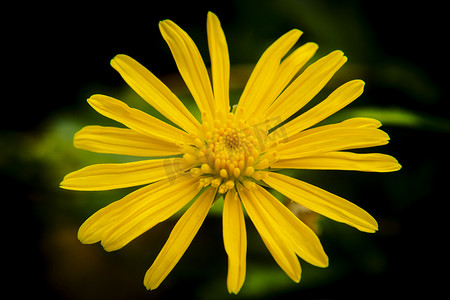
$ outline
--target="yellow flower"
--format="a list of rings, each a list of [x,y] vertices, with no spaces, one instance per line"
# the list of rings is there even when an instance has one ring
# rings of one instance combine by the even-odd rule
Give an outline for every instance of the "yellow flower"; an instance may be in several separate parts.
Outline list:
[[[364,81],[354,80],[343,84],[323,101],[295,118],[288,119],[311,100],[347,60],[341,51],[335,51],[318,60],[296,76],[319,47],[309,42],[287,55],[303,32],[292,29],[273,43],[260,58],[252,73],[236,107],[229,106],[229,85],[230,67],[227,44],[219,20],[213,13],[208,13],[207,31],[211,65],[211,81],[199,51],[187,33],[170,20],[159,22],[160,30],[172,53],[179,70],[201,113],[201,123],[196,119],[176,96],[153,74],[127,55],[117,55],[110,63],[140,96],[175,125],[171,125],[113,98],[102,95],[93,95],[87,102],[101,114],[123,124],[128,128],[86,126],[74,136],[75,147],[97,152],[152,158],[130,163],[92,165],[67,175],[61,184],[62,189],[94,191],[145,185],[123,198],[96,212],[79,229],[78,238],[84,243],[100,242],[108,252],[120,249],[135,238],[173,215],[193,200],[190,206],[174,227],[166,243],[145,276],[144,283],[149,290],[157,288],[177,263],[193,239],[215,200],[223,201],[223,240],[228,259],[227,287],[230,293],[238,293],[245,279],[247,243],[243,207],[275,260],[291,279],[298,283],[301,273],[301,267],[297,256],[318,267],[327,267],[328,258],[314,232],[262,186],[273,188],[295,202],[336,221],[345,223],[365,232],[374,232],[378,229],[377,222],[364,210],[342,198],[302,181],[276,172],[281,169],[332,169],[377,172],[395,171],[402,168],[392,156],[375,153],[366,154],[343,151],[388,144],[389,136],[379,129],[381,125],[377,120],[366,118],[353,118],[340,123],[311,128],[315,124],[341,109],[363,93]]]

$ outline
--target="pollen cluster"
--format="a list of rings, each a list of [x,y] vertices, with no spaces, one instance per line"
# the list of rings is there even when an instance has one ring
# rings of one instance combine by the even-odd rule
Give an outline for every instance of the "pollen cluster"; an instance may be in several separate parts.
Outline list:
[[[269,168],[269,161],[263,157],[265,147],[264,146],[265,133],[254,126],[249,126],[243,121],[236,118],[234,114],[230,113],[225,117],[220,118],[210,122],[204,121],[202,125],[202,130],[200,135],[194,139],[194,145],[191,145],[184,156],[185,160],[193,165],[190,171],[191,175],[199,178],[199,185],[203,187],[210,185],[219,188],[218,193],[225,193],[234,187],[237,182],[241,182],[245,186],[249,188],[253,187],[256,181],[260,180],[264,175],[265,169]]]

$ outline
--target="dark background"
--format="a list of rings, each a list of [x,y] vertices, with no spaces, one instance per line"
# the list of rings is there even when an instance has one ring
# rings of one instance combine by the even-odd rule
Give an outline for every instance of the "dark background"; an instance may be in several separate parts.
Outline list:
[[[450,130],[447,85],[447,21],[444,7],[436,1],[415,3],[404,1],[302,1],[288,0],[266,1],[181,1],[105,3],[82,2],[16,4],[3,8],[2,47],[3,94],[0,134],[0,172],[3,189],[3,247],[7,249],[6,259],[8,284],[14,294],[25,296],[52,296],[62,299],[157,299],[173,297],[181,292],[186,298],[209,299],[233,298],[226,291],[226,257],[222,243],[220,214],[211,214],[183,258],[159,289],[148,293],[142,285],[143,276],[167,238],[175,220],[167,221],[118,252],[107,253],[98,245],[81,245],[76,238],[77,229],[88,216],[108,203],[123,196],[127,191],[89,193],[62,191],[57,186],[66,173],[94,162],[103,162],[113,158],[77,150],[71,144],[72,134],[87,124],[106,124],[107,120],[93,112],[85,101],[91,94],[128,95],[130,99],[136,99],[108,63],[119,52],[132,56],[157,75],[172,83],[174,91],[184,93],[177,83],[176,67],[157,26],[160,20],[171,19],[188,32],[197,44],[207,64],[206,15],[208,11],[216,12],[227,37],[232,65],[251,66],[274,40],[292,28],[300,28],[304,33],[298,45],[311,41],[318,43],[320,48],[313,60],[340,48],[350,59],[329,85],[326,93],[349,79],[360,78],[367,82],[364,95],[337,117],[360,115],[380,118],[392,140],[389,145],[375,150],[396,156],[403,166],[401,171],[390,174],[377,174],[346,172],[299,172],[303,179],[344,197],[366,209],[379,221],[381,231],[372,235],[364,234],[346,226],[325,220],[320,221],[322,243],[330,258],[330,268],[319,269],[302,262],[303,274],[300,284],[292,283],[271,258],[251,224],[247,222],[249,242],[247,279],[238,298],[343,299],[392,298],[419,293],[438,293],[444,287],[447,263],[445,241],[447,200],[445,171],[448,164],[448,151],[445,146]]]

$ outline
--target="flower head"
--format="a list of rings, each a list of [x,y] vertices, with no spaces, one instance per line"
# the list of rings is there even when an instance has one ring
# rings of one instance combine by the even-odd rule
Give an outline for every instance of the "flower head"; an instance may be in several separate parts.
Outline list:
[[[177,126],[173,126],[113,98],[102,95],[93,95],[87,102],[102,115],[122,123],[126,128],[87,126],[75,135],[74,142],[76,147],[96,152],[146,157],[150,159],[130,163],[92,165],[67,175],[61,184],[62,188],[77,190],[104,190],[145,185],[95,213],[81,226],[78,235],[83,243],[101,242],[106,251],[113,251],[121,248],[138,236],[171,216],[195,199],[174,227],[166,243],[145,276],[144,283],[149,290],[158,287],[179,260],[193,239],[215,200],[223,201],[223,240],[228,259],[228,274],[227,285],[230,293],[238,293],[245,279],[247,243],[243,207],[275,260],[292,280],[299,282],[301,271],[298,256],[316,266],[327,267],[328,259],[315,233],[301,221],[263,186],[273,188],[289,198],[313,211],[366,232],[374,232],[378,229],[376,220],[362,209],[342,198],[305,182],[277,172],[282,169],[332,169],[377,172],[397,171],[401,167],[393,157],[376,153],[353,153],[345,150],[376,146],[388,143],[389,136],[378,128],[382,125],[377,120],[366,118],[352,118],[340,123],[310,128],[350,103],[363,93],[364,81],[355,80],[345,83],[314,107],[294,118],[289,118],[311,100],[347,60],[341,51],[335,51],[318,60],[298,74],[319,47],[313,43],[308,43],[287,54],[303,32],[292,29],[273,43],[259,59],[236,106],[231,109],[229,102],[229,87],[230,65],[226,40],[219,21],[213,13],[209,13],[207,20],[208,43],[211,61],[212,81],[198,50],[188,34],[170,20],[159,22],[160,30],[174,57],[178,68],[201,113],[200,123],[176,96],[156,77],[136,61],[125,55],[117,55],[110,63],[129,85],[146,101]]]

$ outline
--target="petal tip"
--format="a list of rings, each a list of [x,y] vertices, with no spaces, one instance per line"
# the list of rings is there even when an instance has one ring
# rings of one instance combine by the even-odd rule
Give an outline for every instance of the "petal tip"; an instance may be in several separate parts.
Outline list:
[[[150,278],[144,278],[144,284],[145,288],[149,291],[156,289],[157,287],[154,286],[150,280]]]
[[[363,88],[365,85],[365,81],[364,81],[361,79],[357,79],[350,81],[357,86],[359,87],[359,86]]]
[[[295,277],[291,277],[291,278],[295,283],[299,283],[301,279],[301,274],[300,272],[297,274],[295,274]]]
[[[369,225],[364,228],[357,228],[361,231],[368,233],[375,233],[379,230],[378,223],[374,220],[373,219],[374,223]]]
[[[305,46],[310,47],[314,52],[318,50],[319,46],[317,43],[311,42],[309,42],[305,44]]]
[[[208,18],[215,17],[213,18],[218,18],[216,14],[214,12],[210,11],[208,11],[207,16]]]
[[[124,246],[121,245],[119,245],[109,242],[105,243],[104,239],[101,244],[106,252],[112,252],[120,249]]]
[[[117,70],[117,69],[120,65],[120,63],[123,63],[125,59],[130,59],[132,58],[127,55],[123,54],[117,54],[110,60],[110,64],[113,68]]]
[[[303,33],[304,32],[299,29],[295,28],[291,30],[290,29],[289,33],[295,36],[296,39],[299,39],[300,37]]]
[[[163,280],[159,279],[156,275],[152,267],[150,267],[144,277],[144,286],[145,286],[147,290],[154,290],[159,287]]]
[[[241,286],[232,287],[228,286],[228,292],[229,294],[233,294],[237,295],[239,292],[241,288]]]
[[[327,268],[329,265],[329,259],[326,253],[322,250],[320,254],[315,257],[317,259],[312,264],[317,267],[322,268]]]
[[[160,30],[162,30],[166,28],[171,25],[174,25],[175,24],[172,20],[168,19],[163,20],[159,21],[159,26]]]

